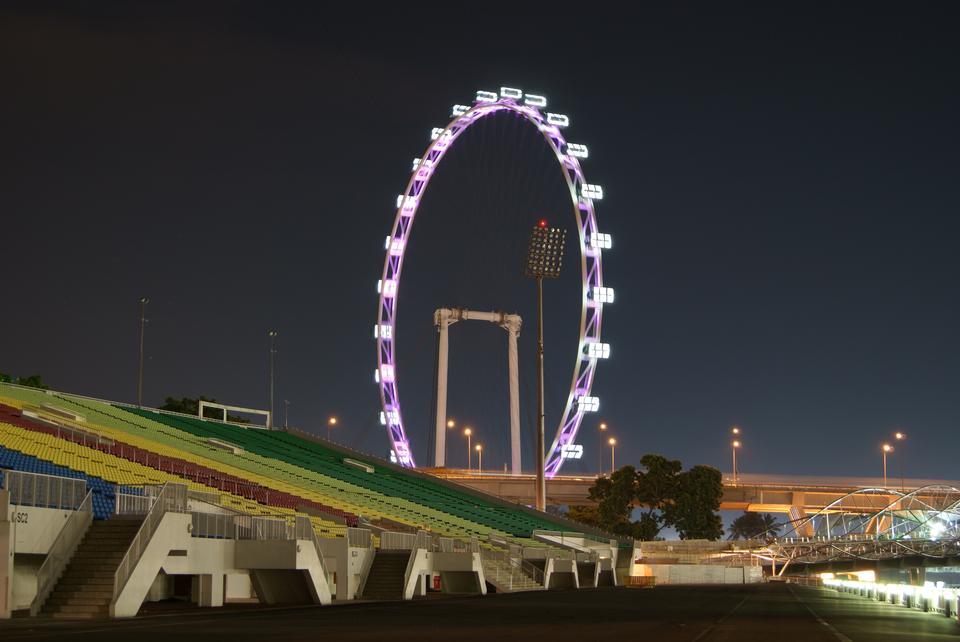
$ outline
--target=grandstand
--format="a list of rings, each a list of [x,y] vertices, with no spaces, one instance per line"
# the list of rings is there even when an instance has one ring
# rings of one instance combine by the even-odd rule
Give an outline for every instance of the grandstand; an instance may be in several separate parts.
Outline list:
[[[83,481],[90,494],[90,520],[123,523],[126,529],[112,529],[111,551],[88,540],[109,529],[76,526],[71,541],[65,525],[50,546],[63,548],[54,579],[37,578],[38,588],[12,590],[6,598],[9,610],[27,608],[62,616],[133,615],[144,600],[171,597],[170,575],[200,577],[190,596],[200,604],[217,605],[232,597],[275,603],[306,597],[315,602],[368,597],[411,597],[437,587],[446,593],[527,590],[564,586],[614,584],[618,544],[605,534],[580,527],[573,534],[570,521],[509,503],[324,441],[306,433],[253,427],[0,383],[0,469],[16,471],[21,484],[32,474]],[[172,525],[171,538],[183,537],[181,558],[190,558],[193,551],[231,560],[214,568],[171,558],[166,549],[149,563],[126,558],[149,558],[149,548],[167,523],[185,519],[182,534]],[[43,607],[58,578],[76,578],[77,554],[98,572],[113,579],[113,591],[80,586],[65,596],[60,591]],[[277,568],[262,565],[278,556],[263,547],[282,549],[295,539],[300,554],[306,541],[317,554],[313,562],[297,559]],[[270,574],[304,569],[315,579],[295,596]],[[45,507],[49,510],[81,510],[80,500]],[[10,513],[25,501],[23,492],[9,497]],[[84,520],[70,513],[65,524],[79,524]],[[136,534],[136,546],[116,535]],[[44,563],[49,567],[55,554],[51,548]],[[45,506],[33,499],[33,511]]]

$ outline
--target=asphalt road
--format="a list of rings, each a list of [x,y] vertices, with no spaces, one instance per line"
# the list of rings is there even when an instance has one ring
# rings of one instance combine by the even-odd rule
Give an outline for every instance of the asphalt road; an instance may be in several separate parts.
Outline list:
[[[802,642],[921,642],[960,639],[960,625],[957,620],[827,590],[775,584],[741,586],[663,587],[655,589],[599,589],[495,595],[484,598],[446,598],[400,603],[357,603],[326,607],[232,608],[140,617],[125,621],[63,622],[48,620],[0,620],[0,640],[41,640],[152,641],[215,640],[281,642],[308,640],[385,640],[514,642],[520,640],[646,640],[660,642],[721,642],[725,641]]]

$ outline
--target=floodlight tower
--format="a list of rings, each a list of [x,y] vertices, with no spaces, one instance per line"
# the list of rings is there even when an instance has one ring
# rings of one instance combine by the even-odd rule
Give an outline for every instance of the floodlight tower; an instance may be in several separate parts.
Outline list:
[[[566,232],[560,228],[549,228],[546,219],[541,219],[531,232],[525,269],[525,277],[536,279],[537,289],[538,333],[537,366],[538,384],[538,402],[537,443],[535,456],[536,468],[536,508],[543,512],[546,508],[546,495],[544,469],[545,465],[544,456],[545,408],[544,393],[544,335],[543,312],[543,278],[559,278]]]

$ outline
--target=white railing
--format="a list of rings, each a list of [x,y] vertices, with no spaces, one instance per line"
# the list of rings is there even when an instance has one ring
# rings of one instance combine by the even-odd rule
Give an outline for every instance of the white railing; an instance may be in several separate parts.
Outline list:
[[[402,533],[398,532],[384,531],[380,536],[380,550],[411,550],[416,548],[418,536],[413,533]]]
[[[345,530],[347,531],[348,546],[356,548],[370,548],[372,545],[371,531],[369,529],[349,527]]]
[[[156,497],[141,526],[121,561],[114,576],[114,599],[119,596],[129,578],[146,549],[154,533],[164,517],[168,512],[179,513],[186,513],[187,488],[186,484],[166,483]]]
[[[188,490],[188,498],[219,506],[221,502],[221,494],[214,492],[192,490]]]
[[[155,497],[121,492],[118,491],[115,496],[115,515],[145,515],[149,513],[154,503]]]
[[[68,510],[76,510],[84,500],[87,493],[86,480],[21,471],[3,470],[3,476],[4,488],[9,491],[11,505],[30,506]]]
[[[437,552],[464,553],[475,553],[480,552],[479,542],[475,537],[468,540],[450,537],[435,537],[433,540],[431,550]]]
[[[544,574],[541,570],[526,560],[514,558],[506,551],[483,549],[481,554],[485,576],[494,584],[504,590],[510,591],[516,588],[530,588],[530,584],[535,584],[542,587],[544,582]]]
[[[237,516],[229,514],[203,513],[191,512],[191,536],[201,538],[226,539],[238,539],[238,531]]]
[[[93,520],[92,499],[92,491],[88,491],[78,508],[67,519],[37,573],[37,591],[30,607],[30,612],[32,616],[38,615],[41,609],[83,538]]]

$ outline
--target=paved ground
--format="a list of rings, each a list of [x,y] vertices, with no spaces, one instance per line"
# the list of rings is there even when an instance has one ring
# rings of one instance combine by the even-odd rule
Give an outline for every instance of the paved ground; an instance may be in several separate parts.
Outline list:
[[[724,587],[663,587],[655,589],[606,589],[501,595],[484,598],[450,598],[401,603],[359,603],[328,607],[297,607],[266,609],[232,608],[224,611],[202,610],[117,621],[67,623],[44,620],[0,621],[0,640],[48,640],[166,642],[196,639],[271,642],[310,640],[385,640],[514,642],[520,640],[641,640],[661,642],[714,642],[735,641],[790,642],[925,642],[960,639],[960,625],[955,619],[884,604],[828,590],[773,584]]]

